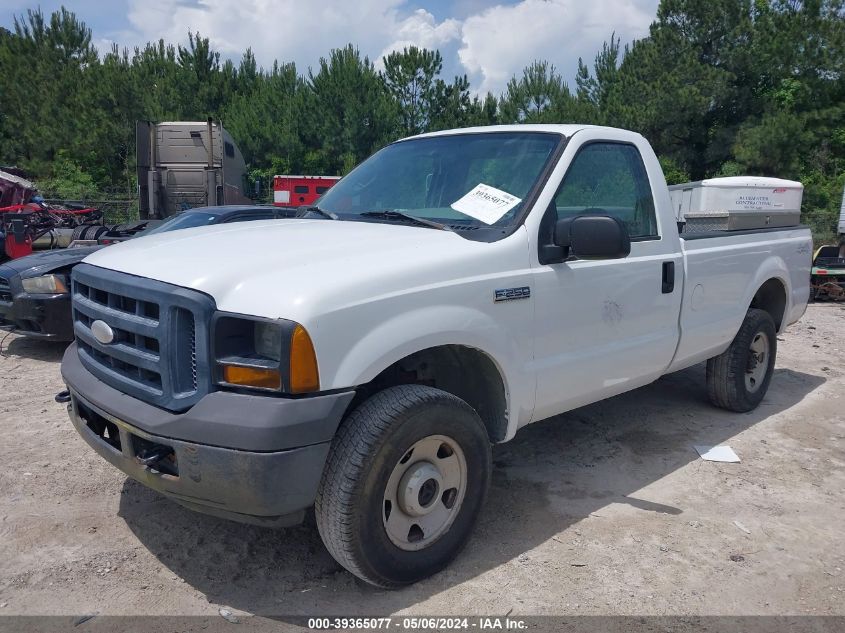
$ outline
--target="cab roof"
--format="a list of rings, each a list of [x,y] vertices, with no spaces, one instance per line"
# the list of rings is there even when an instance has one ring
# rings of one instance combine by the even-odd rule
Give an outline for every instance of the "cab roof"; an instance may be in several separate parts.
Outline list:
[[[554,133],[569,137],[582,130],[589,129],[604,129],[610,131],[619,132],[624,130],[617,128],[584,124],[509,124],[507,125],[500,125],[480,126],[446,130],[426,133],[410,137],[408,138],[417,138],[461,134],[507,132],[535,132]]]

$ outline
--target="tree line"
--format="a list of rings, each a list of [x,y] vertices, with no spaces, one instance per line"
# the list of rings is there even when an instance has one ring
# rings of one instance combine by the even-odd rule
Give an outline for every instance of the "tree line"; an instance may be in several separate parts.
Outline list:
[[[24,167],[44,189],[78,197],[108,190],[134,195],[134,121],[220,119],[239,145],[254,177],[268,177],[273,173],[343,174],[384,144],[403,136],[437,129],[501,123],[572,122],[608,125],[640,131],[655,147],[670,183],[716,176],[746,174],[793,178],[805,183],[804,217],[821,241],[833,236],[845,179],[845,0],[662,0],[647,36],[625,47],[612,33],[590,63],[580,60],[574,82],[566,81],[551,62],[538,59],[509,81],[502,94],[475,95],[466,76],[443,78],[440,52],[412,47],[385,55],[379,68],[353,45],[330,51],[315,67],[301,73],[292,63],[276,62],[262,69],[248,48],[237,63],[222,57],[201,34],[191,33],[186,46],[157,41],[129,51],[115,46],[101,54],[92,43],[92,31],[65,7],[47,16],[37,9],[15,18],[12,31],[0,28],[0,164]]]

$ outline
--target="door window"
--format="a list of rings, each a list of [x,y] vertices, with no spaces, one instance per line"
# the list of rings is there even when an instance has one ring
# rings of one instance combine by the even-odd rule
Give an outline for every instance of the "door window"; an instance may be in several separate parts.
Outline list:
[[[580,149],[569,168],[554,200],[558,219],[586,214],[605,214],[620,219],[628,230],[631,239],[659,239],[656,220],[654,203],[648,178],[639,151],[632,145],[608,142],[589,144]]]

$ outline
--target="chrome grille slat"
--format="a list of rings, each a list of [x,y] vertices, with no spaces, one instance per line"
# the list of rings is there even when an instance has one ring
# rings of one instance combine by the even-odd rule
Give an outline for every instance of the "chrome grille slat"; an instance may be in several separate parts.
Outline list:
[[[143,351],[123,343],[117,343],[106,346],[97,341],[89,329],[77,321],[74,325],[74,332],[77,337],[81,339],[90,346],[107,355],[112,356],[126,363],[132,364],[144,369],[151,371],[160,372],[161,370],[159,363],[160,357],[156,355]]]
[[[169,410],[178,411],[188,408],[212,389],[209,367],[196,361],[208,358],[208,325],[215,307],[213,300],[202,293],[161,282],[84,264],[74,267],[72,278],[72,293],[74,328],[80,359],[85,367],[102,381],[132,396]],[[94,337],[91,326],[97,319],[108,325],[114,338],[112,342],[102,343]]]
[[[74,309],[93,319],[108,320],[109,323],[124,330],[153,338],[157,336],[159,321],[126,313],[103,305],[74,293],[73,300]]]
[[[150,398],[157,398],[163,395],[162,389],[155,387],[148,383],[141,382],[128,377],[110,367],[104,366],[92,356],[88,350],[80,348],[78,353],[83,362],[87,360],[90,363],[96,363],[100,364],[100,372],[109,377],[107,382],[120,389],[121,387],[125,388],[140,389],[146,393]]]

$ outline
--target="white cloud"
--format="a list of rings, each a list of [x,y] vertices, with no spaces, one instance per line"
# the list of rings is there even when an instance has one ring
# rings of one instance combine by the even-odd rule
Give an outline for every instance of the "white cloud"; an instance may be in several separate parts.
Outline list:
[[[465,6],[471,8],[459,19],[450,16],[439,20],[427,9],[410,10],[408,0],[319,0],[308,3],[298,0],[129,0],[129,21],[135,34],[120,43],[131,44],[162,38],[171,43],[186,43],[188,30],[207,36],[224,57],[238,59],[247,46],[252,48],[260,64],[269,67],[274,60],[295,62],[302,73],[333,49],[353,42],[380,67],[382,55],[412,45],[440,49],[444,59],[444,76],[467,72],[476,91],[501,93],[509,78],[535,59],[548,59],[571,83],[579,55],[589,62],[613,30],[626,41],[645,35],[659,0],[522,0],[515,4],[478,7],[479,0]]]
[[[405,48],[414,45],[432,50],[436,49],[441,50],[452,42],[459,39],[461,35],[461,23],[455,19],[446,19],[438,24],[435,19],[434,15],[423,9],[418,9],[407,18],[398,24],[395,30],[394,40],[381,51],[377,65],[381,67],[381,58],[393,51],[400,51]]]
[[[496,6],[469,17],[463,23],[461,48],[458,53],[461,62],[473,81],[473,86],[481,93],[491,90],[496,94],[502,91],[509,78],[536,59],[545,59],[556,65],[557,69],[571,84],[580,55],[590,64],[595,54],[614,31],[625,42],[645,35],[656,11],[657,0],[524,0],[512,6]]]
[[[299,0],[202,0],[189,4],[181,0],[130,0],[129,20],[138,32],[140,42],[162,38],[170,42],[186,42],[188,31],[198,32],[211,40],[211,44],[225,56],[237,59],[247,47],[251,47],[260,63],[269,67],[275,58],[282,62],[295,61],[301,72],[316,65],[321,56],[326,56],[332,48],[339,48],[351,42],[371,57],[379,53],[390,40],[394,31],[401,22],[396,12],[403,0],[357,0],[353,2],[338,0],[306,3]]]

